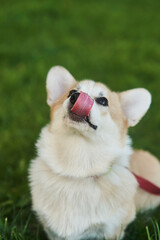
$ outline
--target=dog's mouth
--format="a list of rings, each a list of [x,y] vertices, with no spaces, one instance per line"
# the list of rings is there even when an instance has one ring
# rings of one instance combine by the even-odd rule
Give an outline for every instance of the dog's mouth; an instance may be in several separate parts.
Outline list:
[[[95,130],[97,129],[97,126],[91,123],[90,118],[90,112],[92,107],[94,103],[94,99],[92,99],[89,95],[84,92],[81,91],[80,93],[75,90],[72,90],[69,95],[69,105],[68,109],[69,117],[72,121],[83,123],[85,124],[86,123],[92,128]]]
[[[83,123],[85,124],[86,123],[92,128],[95,130],[97,129],[97,125],[92,124],[90,120],[90,117],[89,116],[85,117],[80,116],[74,113],[69,109],[68,113],[69,111],[69,118],[73,121]]]

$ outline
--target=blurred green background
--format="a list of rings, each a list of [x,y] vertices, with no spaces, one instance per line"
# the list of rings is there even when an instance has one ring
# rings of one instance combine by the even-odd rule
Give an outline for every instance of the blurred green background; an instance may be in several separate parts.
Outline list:
[[[37,154],[34,145],[38,137],[40,130],[49,120],[49,109],[46,103],[45,80],[48,70],[54,65],[61,65],[65,67],[78,79],[88,78],[106,83],[112,90],[119,91],[137,87],[145,87],[152,93],[153,99],[151,108],[143,120],[134,128],[129,130],[134,142],[133,147],[147,149],[159,157],[160,155],[159,145],[160,139],[160,55],[160,0],[154,0],[107,0],[74,0],[58,1],[48,0],[44,1],[36,0],[23,1],[19,0],[0,0],[0,107],[0,234],[0,240],[27,239],[45,240],[46,238],[31,210],[30,196],[28,187],[27,172],[30,160]],[[160,209],[139,214],[134,223],[130,225],[126,233],[125,240],[147,239],[145,226],[149,226],[151,233],[153,229],[151,219],[156,219],[160,222]]]

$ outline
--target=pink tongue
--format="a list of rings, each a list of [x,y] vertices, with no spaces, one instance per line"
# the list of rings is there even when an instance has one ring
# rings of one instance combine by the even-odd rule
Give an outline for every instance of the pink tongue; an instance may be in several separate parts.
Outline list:
[[[78,98],[73,106],[71,110],[72,112],[79,116],[86,117],[88,116],[94,103],[94,100],[87,94],[83,92],[80,92],[80,94]]]

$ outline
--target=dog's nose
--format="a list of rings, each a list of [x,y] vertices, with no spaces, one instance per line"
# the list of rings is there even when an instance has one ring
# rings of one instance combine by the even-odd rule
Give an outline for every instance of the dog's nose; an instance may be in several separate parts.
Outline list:
[[[71,111],[77,115],[84,117],[90,116],[89,115],[89,114],[94,103],[94,99],[93,99],[87,94],[83,92],[80,92],[80,95],[79,93],[75,93],[71,96],[70,101],[73,105],[73,108],[72,106]]]
[[[72,94],[70,98],[70,101],[72,105],[74,105],[78,98],[80,94],[81,93],[77,93],[77,92],[73,94]]]

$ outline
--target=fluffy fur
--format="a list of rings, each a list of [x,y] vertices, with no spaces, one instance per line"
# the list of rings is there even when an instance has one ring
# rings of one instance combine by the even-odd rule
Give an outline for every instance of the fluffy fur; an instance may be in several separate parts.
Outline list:
[[[77,82],[67,70],[58,66],[52,68],[49,72],[47,78],[47,101],[51,108],[51,120],[50,124],[43,128],[37,143],[38,156],[31,163],[29,176],[34,210],[38,216],[50,240],[57,239],[75,240],[84,239],[111,239],[122,238],[124,230],[128,224],[135,218],[136,209],[144,209],[157,206],[160,202],[160,197],[151,196],[138,188],[136,180],[128,168],[151,180],[154,174],[153,182],[160,185],[160,166],[157,160],[148,153],[140,151],[134,152],[131,147],[131,141],[127,134],[128,127],[136,125],[149,108],[151,101],[151,95],[146,89],[136,89],[120,93],[113,92],[103,84],[88,80]],[[90,95],[94,99],[100,96],[107,97],[109,104],[107,108],[94,102],[90,115],[90,121],[97,126],[97,130],[93,129],[86,123],[73,121],[69,116],[69,98],[67,97],[71,89],[84,92]],[[143,166],[145,161],[147,161],[147,165]]]

